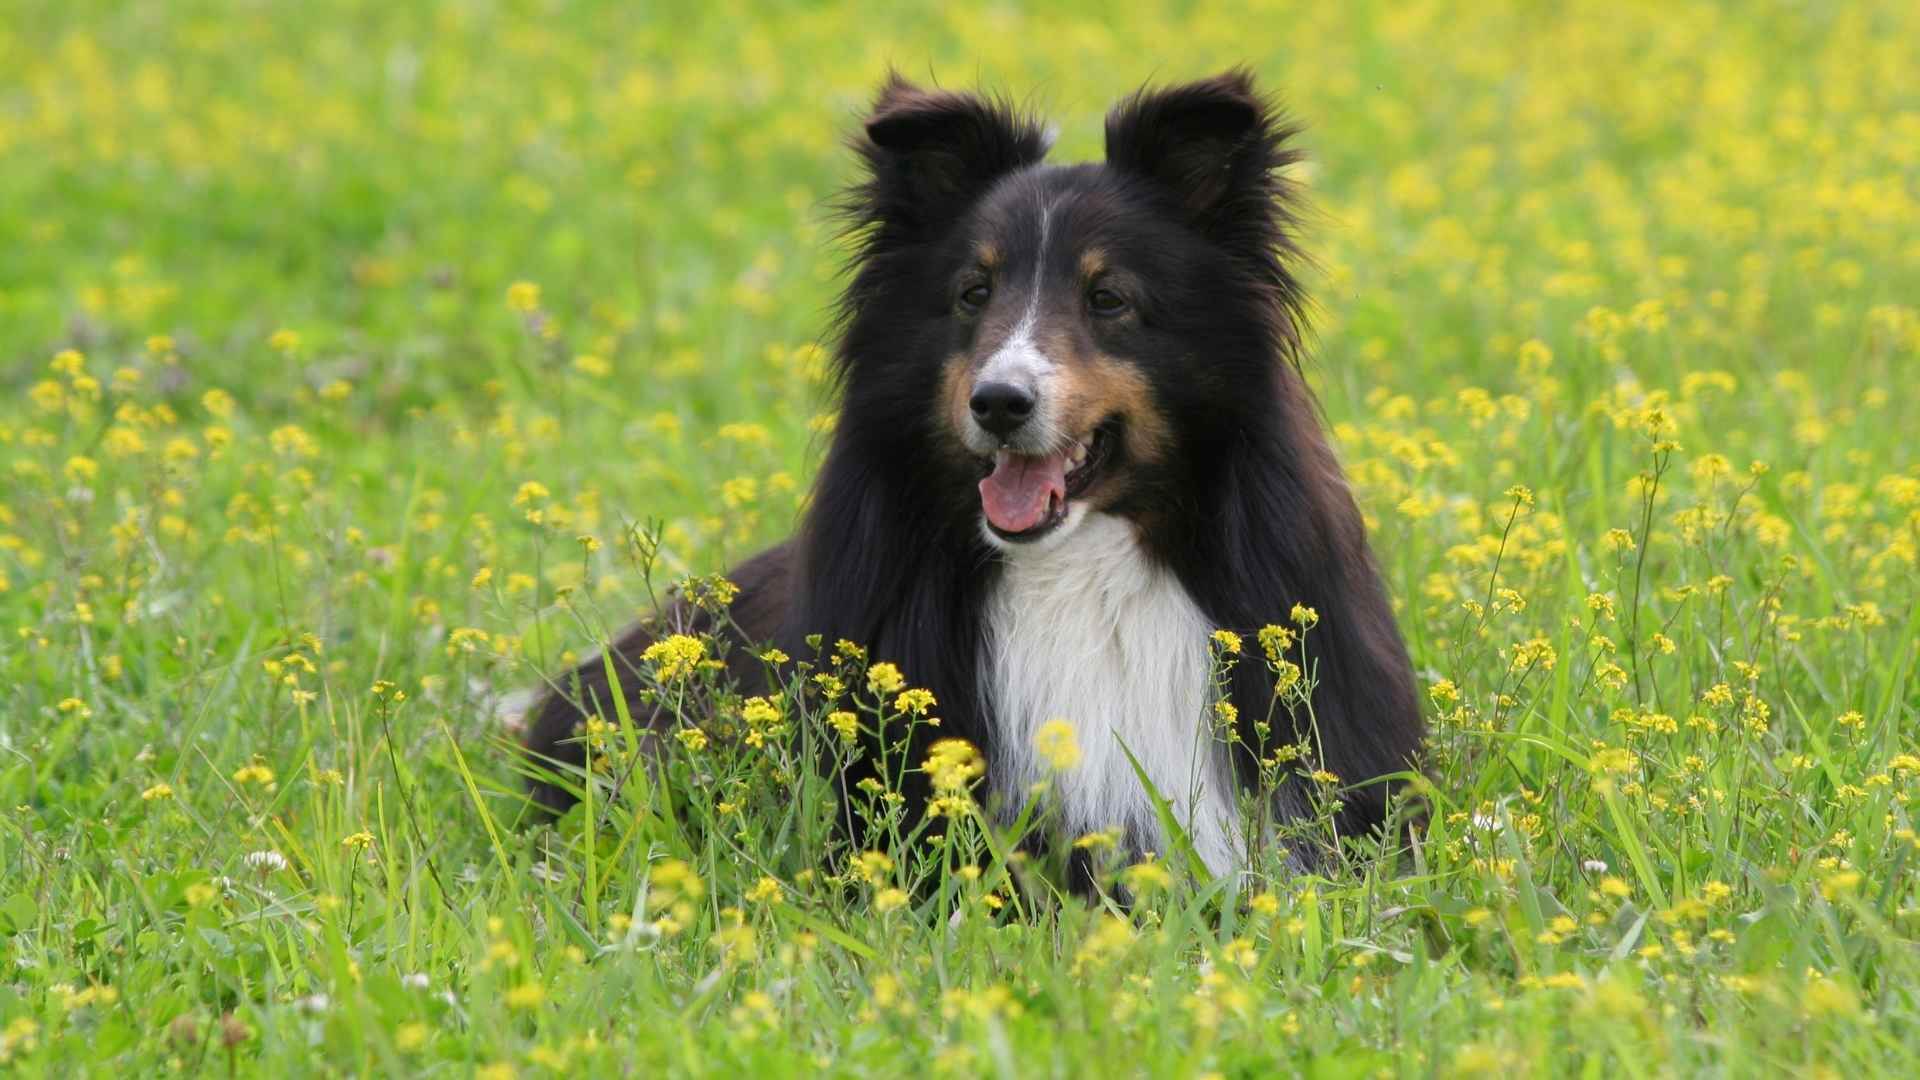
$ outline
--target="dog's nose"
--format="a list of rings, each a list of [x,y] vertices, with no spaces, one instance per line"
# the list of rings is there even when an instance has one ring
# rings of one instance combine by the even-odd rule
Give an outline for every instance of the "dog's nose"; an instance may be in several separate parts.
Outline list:
[[[1034,394],[1027,389],[1009,382],[985,382],[974,387],[969,403],[972,415],[983,429],[1002,438],[1009,436],[1023,424],[1033,412],[1036,403]]]

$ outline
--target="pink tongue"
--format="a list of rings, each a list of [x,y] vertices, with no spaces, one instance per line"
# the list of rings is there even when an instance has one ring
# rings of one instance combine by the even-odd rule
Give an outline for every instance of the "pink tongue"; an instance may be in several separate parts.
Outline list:
[[[994,471],[979,483],[983,509],[988,519],[996,528],[1008,533],[1023,533],[1046,520],[1052,496],[1065,502],[1065,478],[1067,455],[1065,451],[1044,457],[1018,455],[1008,451],[1001,451],[996,457]]]

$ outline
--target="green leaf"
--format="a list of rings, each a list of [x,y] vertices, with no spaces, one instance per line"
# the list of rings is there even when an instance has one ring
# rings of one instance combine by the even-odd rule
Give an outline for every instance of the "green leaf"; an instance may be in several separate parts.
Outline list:
[[[1122,740],[1115,736],[1122,750],[1153,805],[1172,850],[1167,854],[1179,856],[1178,864],[1197,885],[1203,887],[1212,883],[1212,877],[1205,864],[1198,855],[1187,832],[1179,823],[1168,801],[1159,792],[1135,756]]]
[[[12,936],[30,928],[38,919],[39,909],[31,895],[25,892],[11,894],[0,906],[0,933]]]

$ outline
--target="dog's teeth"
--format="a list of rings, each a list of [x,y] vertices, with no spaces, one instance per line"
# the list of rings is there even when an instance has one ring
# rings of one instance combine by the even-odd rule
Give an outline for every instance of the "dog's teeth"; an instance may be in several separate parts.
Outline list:
[[[1084,464],[1088,456],[1088,450],[1084,443],[1076,443],[1074,446],[1070,456],[1071,460],[1075,466]]]

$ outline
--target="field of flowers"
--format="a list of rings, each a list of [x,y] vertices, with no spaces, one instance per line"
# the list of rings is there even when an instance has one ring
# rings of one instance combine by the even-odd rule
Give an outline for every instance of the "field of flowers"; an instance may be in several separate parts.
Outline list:
[[[0,29],[0,1069],[15,1074],[873,1075],[1676,1074],[1912,1075],[1920,1058],[1920,649],[1920,378],[1920,8],[1910,4],[1267,4],[1225,12],[1157,2],[1025,16],[1014,6],[337,0],[12,0]],[[595,726],[596,802],[545,828],[525,814],[505,700],[591,649],[679,578],[712,572],[789,530],[832,416],[821,341],[843,247],[824,208],[852,165],[839,144],[886,68],[1028,96],[1061,124],[1058,159],[1097,155],[1104,108],[1144,79],[1196,76],[1244,61],[1308,124],[1318,336],[1310,366],[1380,551],[1431,710],[1431,820],[1395,855],[1351,847],[1324,878],[1197,883],[1162,863],[1114,868],[1140,900],[1129,912],[1050,902],[994,866],[926,881],[884,854],[828,855],[825,798],[786,732],[914,720],[913,674],[856,654],[765,661],[841,680],[836,721],[816,695],[737,701],[709,683],[710,642],[685,641],[655,656],[657,693],[737,740],[681,735],[659,789],[633,775],[624,716]],[[956,796],[940,843],[997,844]]]

